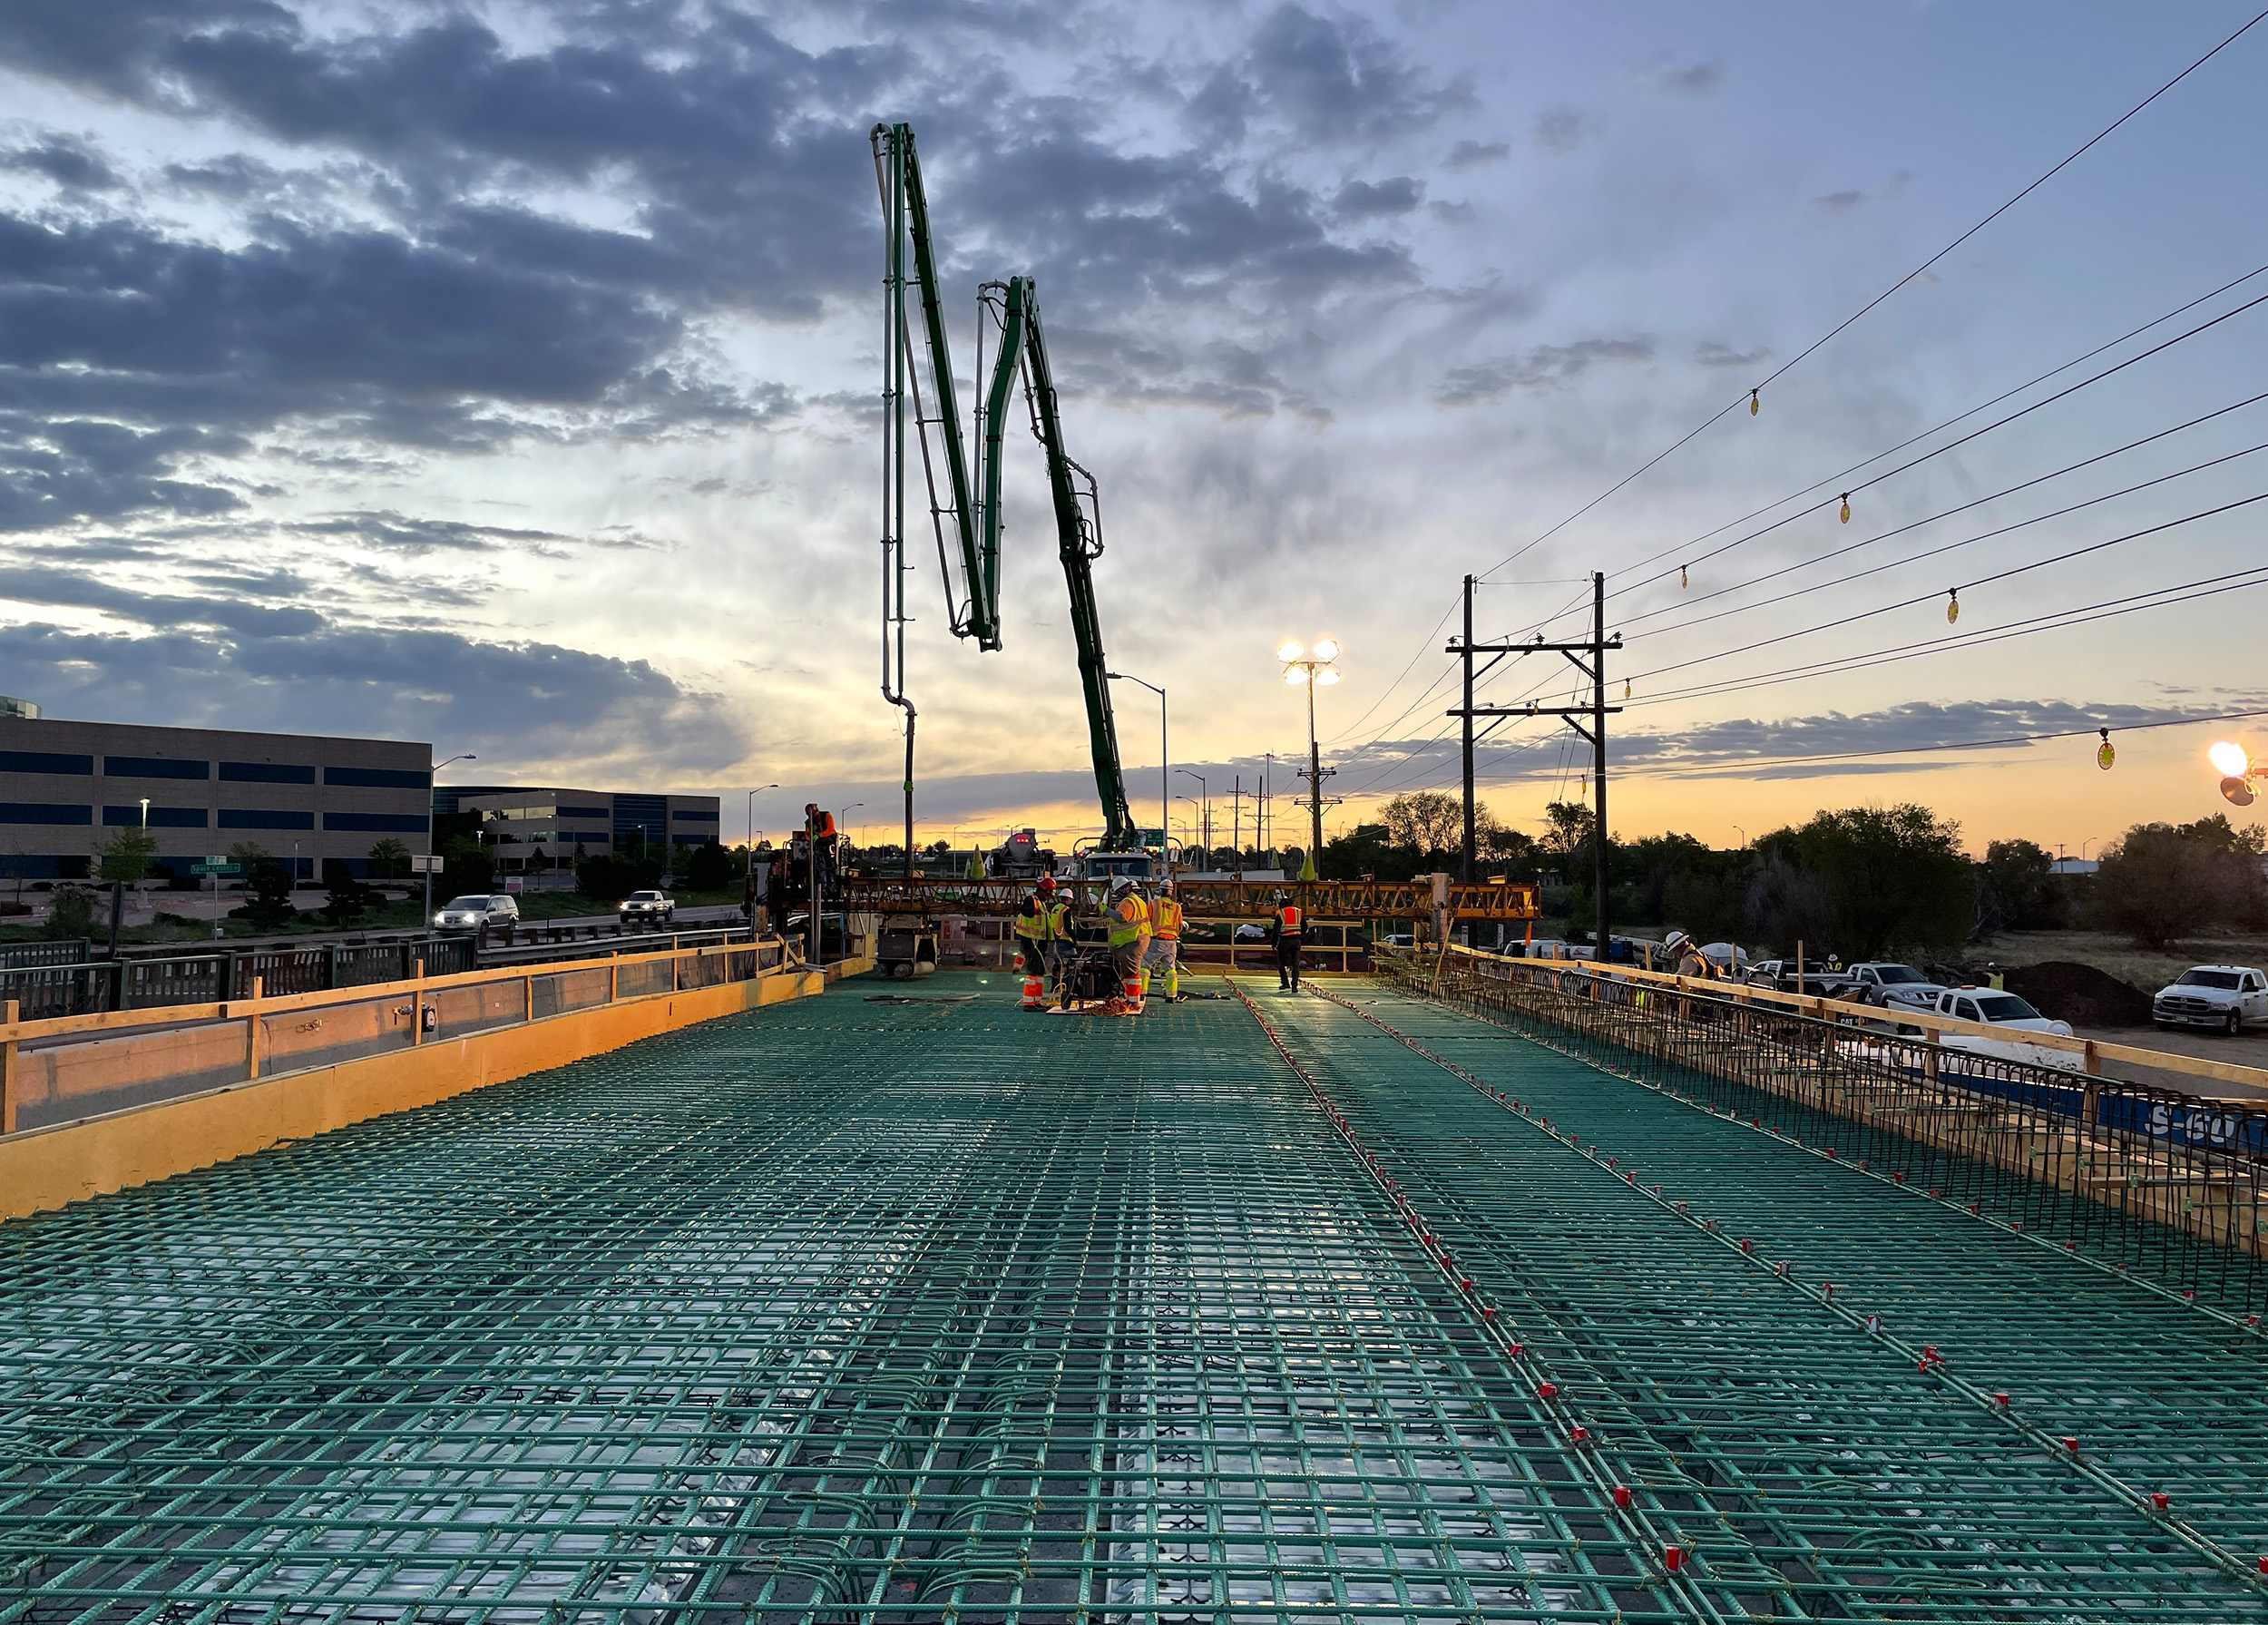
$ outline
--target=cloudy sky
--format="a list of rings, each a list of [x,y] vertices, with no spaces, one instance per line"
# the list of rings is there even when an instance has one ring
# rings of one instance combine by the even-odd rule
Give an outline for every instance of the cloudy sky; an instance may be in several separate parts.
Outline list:
[[[980,281],[1038,277],[1073,453],[1100,480],[1107,551],[1097,569],[1112,665],[1168,687],[1173,759],[1204,775],[1225,837],[1230,788],[1305,745],[1305,715],[1271,657],[1283,637],[1341,639],[1344,681],[1321,697],[1338,823],[1395,790],[1455,783],[1447,617],[1470,571],[1483,637],[1579,634],[1589,571],[1607,572],[1618,697],[1617,827],[1735,840],[1823,806],[1921,798],[1989,837],[2068,843],[2218,808],[2203,746],[2260,723],[2121,731],[2107,774],[2089,731],[2268,706],[2260,631],[2268,494],[2268,287],[2264,24],[1814,352],[1810,347],[2244,23],[2244,5],[383,5],[20,0],[0,28],[0,687],[66,717],[405,736],[480,756],[480,778],[716,790],[775,827],[814,794],[878,829],[896,817],[898,717],[876,691],[880,216],[867,131],[903,118],[918,130],[966,380]],[[1036,446],[1011,440],[1004,652],[953,642],[933,559],[914,582],[923,830],[1093,824],[1079,692]],[[1581,766],[1564,728],[1518,720],[1483,749],[1491,805],[1527,824]],[[1158,754],[1155,698],[1125,687],[1120,722],[1138,812],[1155,817]],[[1537,655],[1490,673],[1487,701],[1564,703],[1570,673]],[[2085,737],[1966,753],[1882,752],[2063,729]]]

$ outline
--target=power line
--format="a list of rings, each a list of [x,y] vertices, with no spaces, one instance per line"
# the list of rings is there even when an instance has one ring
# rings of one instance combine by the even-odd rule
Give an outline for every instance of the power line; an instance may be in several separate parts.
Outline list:
[[[1754,387],[1748,398],[1753,403],[1762,388],[1771,385],[2004,214],[2057,174],[2158,100],[2268,16],[2268,10],[2262,11],[1940,250],[1882,290]],[[1530,540],[1482,574],[1492,574],[1560,531],[1639,477],[1744,404],[1735,398],[1669,445],[1550,528]]]
[[[1931,558],[2112,501],[2268,449],[2268,441],[2244,448],[2043,514],[2015,522],[1963,539],[1843,576],[1793,590],[1770,598],[1693,617],[1652,629],[1637,636],[1657,636],[1783,603],[1818,592],[1852,584],[1884,572],[1897,569]],[[1823,563],[1999,498],[2083,465],[2084,462],[1970,503],[1819,556],[1796,563],[1710,594],[1696,602],[1696,605],[1819,563]],[[1626,629],[1654,615],[1667,613],[1677,607],[1673,605],[1632,618],[1624,623]],[[2248,405],[2268,397],[2266,392],[2237,406]],[[2116,450],[2126,450],[2147,442],[2138,441]],[[2100,455],[2105,457],[2116,455],[2116,451]],[[1962,588],[1975,583],[1963,582]]]
[[[2268,499],[2268,493],[2262,493],[2019,566],[1955,586],[1953,592],[2005,579],[2240,509]],[[1829,622],[1633,674],[1627,680],[1632,682],[1805,637],[1935,600],[1938,594],[1930,592],[1843,616]]]
[[[1701,545],[1717,535],[1823,488],[1839,488],[1844,479],[2045,382],[2267,272],[2268,265],[2263,265],[2090,349],[1864,459],[1678,543],[1642,558],[1609,574],[1619,575]]]
[[[2268,583],[2268,564],[2035,617],[2031,619],[1941,638],[1694,686],[1624,704],[1631,709],[1772,686],[1783,682],[1894,663],[1958,649],[1979,646],[2219,595]]]
[[[1846,496],[1872,487],[2045,407],[2267,302],[2268,294],[2264,294],[2119,363],[1887,471],[1851,486]],[[1829,497],[1688,560],[1680,566],[1680,573],[1691,564],[1713,559],[1835,503]],[[1668,577],[1667,570],[1616,590],[1618,593],[1634,591]],[[1629,568],[1642,568],[1650,559]],[[1668,555],[1657,553],[1656,559]]]
[[[1765,759],[1774,767],[1979,749],[2085,737],[2104,731],[2125,733],[2268,717],[2268,709],[2256,709],[2136,723],[2103,723],[2077,729],[2002,736],[1989,739]],[[1757,758],[1741,761],[1703,765],[1674,769],[1677,777],[1734,776],[1756,770]],[[1664,771],[1657,763],[1647,770],[1657,774]]]

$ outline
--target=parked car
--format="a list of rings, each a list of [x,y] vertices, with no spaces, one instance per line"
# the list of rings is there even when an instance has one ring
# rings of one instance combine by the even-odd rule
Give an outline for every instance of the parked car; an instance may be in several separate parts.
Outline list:
[[[1746,951],[1729,942],[1718,942],[1702,945],[1699,950],[1702,956],[1711,964],[1716,974],[1727,980],[1745,982],[1752,967],[1750,957]]]
[[[649,888],[634,891],[618,904],[618,920],[625,925],[650,926],[672,923],[674,917],[675,901],[659,889]]]
[[[2153,1002],[2154,1022],[2164,1030],[2184,1025],[2214,1028],[2233,1037],[2240,1033],[2247,1021],[2268,1021],[2268,979],[2259,968],[2225,965],[2195,965],[2156,994]]]
[[[1985,1023],[2016,1033],[2031,1032],[2070,1037],[2073,1032],[2068,1023],[2046,1018],[2020,996],[1998,990],[1964,987],[1940,991],[1934,1002],[1935,1013],[1953,1019]],[[2083,1069],[2083,1057],[2059,1049],[1981,1034],[1946,1033],[1940,1041],[1945,1048],[1996,1058],[2075,1071]]]
[[[1832,967],[1806,960],[1803,964],[1799,986],[1797,960],[1790,958],[1753,961],[1745,979],[1751,984],[1806,996],[1842,998],[1848,996],[1853,984],[1849,974],[1840,967]]]
[[[464,896],[450,900],[435,914],[432,924],[439,930],[450,933],[477,931],[481,929],[516,926],[520,917],[516,900],[505,893]]]
[[[1853,995],[1861,1002],[1886,1008],[1938,1009],[1938,995],[1949,990],[1912,967],[1892,962],[1865,962],[1848,967],[1847,974],[1856,988]]]

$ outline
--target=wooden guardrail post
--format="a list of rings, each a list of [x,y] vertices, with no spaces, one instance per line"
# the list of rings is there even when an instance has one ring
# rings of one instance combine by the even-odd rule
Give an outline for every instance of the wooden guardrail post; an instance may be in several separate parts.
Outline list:
[[[10,997],[0,1009],[5,1020],[5,1033],[0,1037],[0,1134],[12,1134],[17,1131],[19,1070],[17,1038],[20,1001]]]
[[[247,1080],[255,1080],[260,1075],[262,1023],[260,1005],[264,991],[264,977],[256,974],[252,980],[249,1010],[247,1013]]]

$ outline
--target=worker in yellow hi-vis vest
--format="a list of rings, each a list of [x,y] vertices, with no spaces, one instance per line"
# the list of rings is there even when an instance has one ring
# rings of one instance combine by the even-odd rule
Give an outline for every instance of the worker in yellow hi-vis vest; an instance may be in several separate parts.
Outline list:
[[[1108,915],[1110,946],[1122,996],[1129,1004],[1139,1003],[1141,996],[1141,964],[1149,933],[1149,912],[1131,878],[1121,875],[1112,884]]]
[[[1041,882],[1042,894],[1051,899],[1045,906],[1047,970],[1048,986],[1051,993],[1060,992],[1067,966],[1075,951],[1075,933],[1072,905],[1068,894],[1056,886],[1051,876]]]
[[[1162,972],[1165,995],[1169,1002],[1178,998],[1178,950],[1183,911],[1173,893],[1173,883],[1168,879],[1160,883],[1149,905],[1151,940],[1146,957],[1145,970],[1157,969]]]

